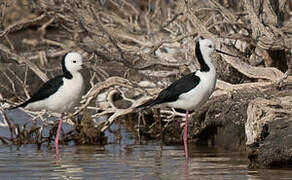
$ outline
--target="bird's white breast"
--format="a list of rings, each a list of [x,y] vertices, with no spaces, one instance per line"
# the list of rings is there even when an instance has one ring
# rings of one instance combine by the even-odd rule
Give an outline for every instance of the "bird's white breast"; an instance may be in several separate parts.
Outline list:
[[[63,78],[63,84],[54,94],[43,100],[31,103],[25,108],[28,108],[34,110],[40,110],[45,109],[49,111],[57,112],[61,113],[71,111],[74,106],[79,102],[83,92],[84,86],[83,78],[81,74],[79,73],[75,73],[72,79],[69,79]]]
[[[173,102],[167,103],[168,106],[181,109],[189,110],[193,110],[197,107],[201,106],[202,105],[207,101],[214,90],[216,83],[216,70],[212,70],[208,72],[204,72],[198,71],[197,70],[196,75],[199,76],[200,80],[199,84],[193,89],[187,92],[180,95],[177,101]]]

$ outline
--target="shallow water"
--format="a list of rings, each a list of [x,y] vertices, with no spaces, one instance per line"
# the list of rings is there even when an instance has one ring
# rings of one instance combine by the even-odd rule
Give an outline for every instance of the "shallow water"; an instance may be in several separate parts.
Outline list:
[[[39,149],[34,145],[26,145],[19,148],[15,146],[0,145],[0,179],[145,179],[149,180],[156,179],[213,179],[228,180],[232,179],[241,180],[278,179],[292,179],[292,173],[291,169],[262,169],[252,170],[247,168],[248,162],[246,154],[242,154],[234,151],[225,151],[210,147],[199,147],[189,145],[190,150],[189,154],[190,158],[186,165],[183,146],[164,146],[160,141],[138,141],[122,126],[121,132],[123,137],[119,144],[115,143],[115,138],[112,134],[107,134],[109,138],[109,144],[103,147],[95,146],[86,146],[60,145],[60,158],[57,162],[55,155],[55,148],[44,145]],[[7,131],[2,128],[0,130],[0,136],[7,135]]]

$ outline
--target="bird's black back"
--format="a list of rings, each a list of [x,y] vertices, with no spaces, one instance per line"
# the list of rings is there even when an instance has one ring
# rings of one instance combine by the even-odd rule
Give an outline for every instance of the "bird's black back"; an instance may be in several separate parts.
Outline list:
[[[138,108],[147,107],[149,106],[150,107],[154,105],[159,104],[170,102],[173,102],[177,100],[181,94],[185,93],[191,90],[196,87],[199,83],[200,82],[200,78],[194,74],[196,73],[194,72],[193,72],[179,79],[174,82],[169,86],[165,89],[160,92],[156,99],[149,101],[137,107]]]
[[[59,75],[61,76],[57,76],[51,79],[41,86],[41,88],[31,96],[31,98],[25,102],[13,108],[24,107],[28,104],[34,102],[48,98],[50,96],[56,92],[63,84],[63,75]]]

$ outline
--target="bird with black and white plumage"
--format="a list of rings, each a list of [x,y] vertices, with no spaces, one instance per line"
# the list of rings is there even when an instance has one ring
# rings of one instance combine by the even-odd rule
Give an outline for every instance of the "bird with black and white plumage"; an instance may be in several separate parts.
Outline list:
[[[137,109],[141,108],[145,109],[151,107],[155,105],[166,105],[166,106],[178,109],[182,109],[186,111],[186,118],[185,123],[183,141],[184,139],[185,155],[186,159],[188,159],[187,138],[187,128],[189,115],[189,111],[194,110],[200,107],[207,101],[214,90],[216,83],[216,70],[214,65],[212,62],[211,53],[217,52],[232,56],[234,56],[226,53],[216,49],[213,40],[209,39],[201,39],[196,43],[195,54],[199,63],[200,69],[185,76],[175,81],[169,86],[160,92],[156,98],[136,107]]]
[[[55,138],[56,154],[58,158],[58,148],[59,136],[62,125],[63,119],[63,113],[70,112],[79,101],[83,93],[84,85],[83,78],[80,71],[83,67],[83,62],[82,57],[79,53],[75,52],[69,52],[63,56],[62,63],[61,61],[62,66],[63,74],[55,77],[51,79],[41,86],[28,100],[21,104],[17,106],[12,108],[13,109],[21,107],[27,109],[35,111],[39,111],[44,110],[53,112],[61,114],[57,131],[56,140]]]

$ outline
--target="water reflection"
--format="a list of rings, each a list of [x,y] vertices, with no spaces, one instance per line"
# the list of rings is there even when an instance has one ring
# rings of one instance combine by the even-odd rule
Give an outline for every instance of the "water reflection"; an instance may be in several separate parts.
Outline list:
[[[43,144],[39,150],[36,145],[27,145],[17,148],[16,146],[0,145],[0,179],[182,179],[186,180],[191,179],[225,179],[248,180],[271,179],[291,179],[292,175],[291,169],[270,169],[250,170],[247,168],[248,162],[246,154],[241,154],[235,151],[224,151],[210,147],[200,147],[189,145],[189,160],[185,161],[184,146],[164,146],[162,142],[156,141],[136,141],[134,136],[122,126],[119,125],[123,138],[117,143],[115,136],[109,133],[108,135],[109,144],[103,147],[97,146],[86,146],[60,145],[59,160],[55,160],[55,147],[44,145]],[[7,132],[1,129],[0,134],[2,136],[7,135]]]
[[[151,143],[124,145],[111,144],[104,147],[90,146],[62,146],[60,153],[60,159],[56,166],[54,147],[50,149],[44,145],[39,151],[35,145],[28,145],[18,148],[2,145],[0,149],[0,178],[21,179],[39,178],[48,179],[68,179],[162,179],[244,179],[251,180],[262,179],[266,177],[270,179],[286,179],[291,177],[292,173],[290,170],[248,170],[247,165],[246,156],[235,152],[231,152],[217,151],[216,149],[205,147],[192,148],[188,162],[185,161],[183,146],[176,147],[170,146],[161,146],[161,144],[156,142]]]

